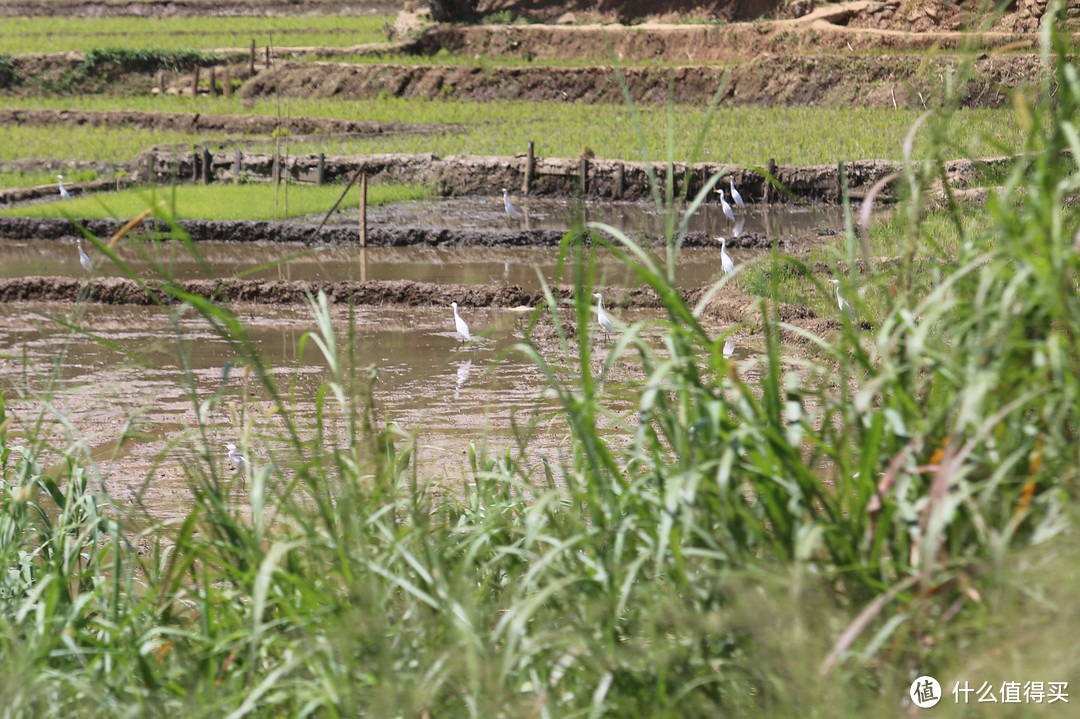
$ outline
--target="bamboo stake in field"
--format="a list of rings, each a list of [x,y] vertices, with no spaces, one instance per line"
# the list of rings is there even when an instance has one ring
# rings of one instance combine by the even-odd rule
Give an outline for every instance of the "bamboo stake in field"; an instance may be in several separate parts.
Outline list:
[[[527,150],[525,168],[522,189],[522,194],[526,195],[530,194],[532,177],[535,170],[534,145],[534,141],[530,140],[527,144]]]
[[[349,191],[363,173],[365,176],[365,185],[366,183],[366,175],[362,166],[355,171],[339,197],[324,217],[309,239],[304,243],[309,246],[319,233],[331,214],[335,211],[347,195]]]
[[[360,177],[359,208],[359,235],[361,248],[366,247],[367,234],[366,215],[367,185],[367,179],[366,172],[362,171]]]

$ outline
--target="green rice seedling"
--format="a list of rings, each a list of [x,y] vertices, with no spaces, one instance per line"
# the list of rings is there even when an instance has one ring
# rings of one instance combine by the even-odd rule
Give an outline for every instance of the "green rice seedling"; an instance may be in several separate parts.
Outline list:
[[[461,154],[516,155],[529,137],[536,138],[538,152],[551,157],[576,157],[584,144],[594,149],[598,157],[631,160],[666,156],[670,140],[675,161],[699,160],[762,167],[773,157],[781,164],[814,165],[858,158],[902,159],[903,138],[919,113],[868,108],[776,107],[718,107],[711,125],[705,122],[709,109],[696,106],[673,106],[674,123],[667,122],[667,107],[638,106],[643,144],[626,131],[630,124],[629,112],[624,106],[504,101],[484,103],[383,97],[360,101],[288,99],[290,114],[387,122],[448,123],[459,126],[461,132],[440,134],[398,134],[361,139],[309,139],[289,144],[293,153],[321,152],[340,154],[433,152],[441,156]],[[10,128],[17,140],[5,145],[4,159],[48,157],[112,161],[131,158],[153,144],[191,144],[207,139],[196,134],[134,130],[120,131],[82,126],[57,134],[53,128]],[[1,107],[103,110],[107,109],[277,115],[280,109],[274,99],[245,106],[240,98],[150,98],[119,101],[110,97],[0,100]],[[965,109],[956,111],[951,125],[953,137],[968,138],[945,158],[1013,154],[1020,149],[1020,127],[1009,110]],[[917,158],[926,153],[921,135],[912,150]],[[269,139],[249,145],[253,150],[271,147]],[[854,134],[847,129],[854,126],[868,129]]]
[[[57,183],[56,173],[45,171],[16,171],[12,172],[0,172],[0,189],[7,188],[30,187]],[[89,169],[65,172],[65,179],[71,182],[86,182],[99,179],[96,171]]]
[[[223,48],[247,48],[253,38],[259,43],[283,47],[306,46],[345,46],[386,41],[382,31],[383,17],[375,14],[335,15],[200,18],[198,30],[193,29],[191,19],[182,17],[103,17],[99,18],[43,16],[27,17],[9,17],[0,33],[0,50],[13,55],[29,53],[87,51],[106,45],[129,48],[192,49]]]
[[[194,185],[168,188],[150,187],[80,196],[70,201],[56,200],[50,203],[0,210],[3,215],[37,217],[122,218],[133,217],[146,208],[155,206],[160,200],[168,203],[174,216],[186,219],[222,220],[227,219],[249,220],[294,218],[321,215],[331,207],[341,193],[341,186],[292,185],[279,187],[272,184],[238,184]],[[432,195],[431,189],[417,185],[393,185],[373,184],[368,187],[368,201],[372,203],[393,203],[427,198]]]

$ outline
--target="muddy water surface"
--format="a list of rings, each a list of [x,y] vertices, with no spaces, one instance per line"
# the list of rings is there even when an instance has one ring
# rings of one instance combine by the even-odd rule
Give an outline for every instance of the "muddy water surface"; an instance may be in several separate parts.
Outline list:
[[[55,305],[0,306],[0,378],[10,414],[17,418],[14,435],[39,418],[53,431],[41,464],[49,468],[64,452],[84,451],[96,458],[94,488],[103,487],[118,501],[143,504],[158,517],[181,514],[191,501],[188,472],[194,467],[207,468],[204,450],[218,471],[228,475],[223,446],[250,432],[249,453],[255,462],[279,461],[285,432],[268,394],[231,345],[193,313],[173,315],[159,308]],[[346,309],[334,308],[334,326],[340,340],[339,361],[349,363],[348,335],[351,324],[353,361],[361,378],[367,365],[378,366],[374,397],[379,422],[391,422],[416,435],[424,475],[446,478],[452,487],[468,481],[466,455],[468,444],[500,450],[513,445],[512,424],[538,419],[542,428],[529,447],[557,459],[566,449],[566,431],[552,400],[543,397],[544,383],[538,371],[511,348],[521,339],[525,315],[515,311],[470,309],[466,315],[475,339],[463,345],[453,331],[452,316],[447,308],[361,307],[350,317]],[[301,354],[301,338],[316,327],[308,307],[237,307],[247,335],[269,369],[290,416],[305,439],[314,437],[316,392],[331,378],[327,360],[310,340]],[[616,380],[609,383],[607,407],[617,423],[633,416],[629,395]],[[325,415],[342,438],[345,419],[331,404]],[[647,319],[647,313],[618,313],[625,322]],[[611,337],[595,339],[600,351],[611,345]],[[226,377],[222,370],[226,363],[234,363]],[[560,363],[558,350],[548,360]],[[625,438],[625,430],[609,429]]]
[[[96,276],[123,276],[128,270],[144,277],[167,276],[181,280],[238,276],[250,279],[333,280],[408,280],[460,284],[514,283],[531,292],[539,288],[541,276],[547,283],[569,282],[569,277],[556,277],[558,251],[554,248],[517,248],[349,247],[305,248],[299,245],[267,243],[199,242],[197,259],[179,241],[125,243],[118,252],[127,269],[114,264],[93,248],[87,247]],[[374,210],[370,224],[389,223],[408,225],[503,230],[528,227],[567,230],[580,209],[572,203],[549,200],[522,201],[520,220],[509,220],[494,201],[472,198],[399,204]],[[52,276],[85,276],[76,247],[70,241],[0,240],[0,277]],[[833,227],[840,221],[835,208],[810,209],[795,207],[772,208],[749,206],[737,214],[743,232],[782,239],[815,238],[814,228]],[[606,204],[594,203],[586,207],[587,219],[605,222],[633,235],[662,235],[664,218],[648,205],[625,203]],[[713,283],[720,274],[720,247],[703,249],[687,248],[680,253],[676,280],[685,288]],[[737,264],[759,257],[765,250],[740,248],[732,235],[734,228],[715,205],[707,205],[693,219],[689,228],[729,237],[729,252]],[[596,285],[629,288],[639,283],[636,276],[607,252],[598,252]]]
[[[13,303],[0,306],[0,382],[16,436],[40,419],[50,441],[41,458],[46,468],[73,451],[94,457],[95,483],[120,501],[142,504],[159,517],[181,514],[190,503],[190,473],[213,470],[229,475],[223,444],[249,438],[248,451],[255,464],[283,461],[284,418],[234,345],[192,311],[123,306]],[[378,367],[373,395],[379,424],[391,423],[416,436],[423,474],[460,485],[468,480],[466,453],[470,443],[499,450],[514,444],[512,425],[538,420],[541,428],[529,447],[557,460],[567,449],[567,430],[538,370],[512,349],[523,337],[528,312],[472,307],[463,312],[475,339],[464,346],[456,335],[449,307],[360,306],[332,308],[340,364],[357,368]],[[271,279],[403,279],[462,284],[513,283],[534,290],[542,277],[551,284],[570,279],[557,277],[555,249],[301,247],[258,243],[201,242],[197,260],[178,242],[143,242],[122,245],[122,259],[141,276],[169,275],[181,279],[240,276]],[[302,339],[317,326],[307,306],[236,305],[234,309],[284,400],[285,409],[305,441],[315,437],[317,392],[331,377],[329,363],[311,340],[301,353]],[[374,210],[371,222],[442,223],[508,229],[500,200],[493,210],[486,200],[427,202]],[[52,240],[0,241],[0,276],[60,275],[83,276],[74,244]],[[604,427],[615,442],[626,442],[634,414],[626,384],[636,378],[632,354],[617,364],[606,391]],[[781,212],[747,209],[743,232],[804,234],[837,218],[807,209]],[[590,206],[589,220],[603,220],[629,232],[662,232],[664,219],[639,205]],[[708,284],[719,277],[720,255],[717,249],[686,249],[679,255],[678,282],[688,288]],[[574,217],[571,203],[520,201],[521,225],[567,228]],[[604,251],[599,251],[595,282],[602,287],[634,287],[638,280]],[[573,367],[548,327],[543,352],[571,380]],[[696,221],[713,233],[729,232],[726,219],[710,206]],[[658,311],[613,309],[616,319],[627,323],[659,318]],[[93,248],[94,275],[124,274]],[[347,419],[330,404],[325,415],[342,442]],[[598,337],[593,372],[599,372],[612,337]],[[752,364],[754,349],[749,344],[732,348],[736,359]],[[737,264],[754,258],[753,250],[730,249]]]

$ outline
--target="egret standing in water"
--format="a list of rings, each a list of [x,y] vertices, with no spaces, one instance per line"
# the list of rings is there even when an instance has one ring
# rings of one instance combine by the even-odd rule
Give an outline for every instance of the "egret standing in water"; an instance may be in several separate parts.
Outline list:
[[[725,199],[723,189],[714,190],[719,193],[722,210],[726,217],[733,223],[735,222],[735,218],[731,206]]]
[[[91,273],[93,269],[91,261],[89,257],[84,250],[81,243],[81,238],[76,238],[80,263],[82,267],[87,273]]]
[[[472,340],[468,326],[458,313],[458,306],[456,302],[452,302],[451,305],[453,309],[454,315],[456,332],[461,338],[463,342],[466,342]]]
[[[510,200],[509,197],[507,188],[502,188],[504,203],[504,208],[508,217],[512,219],[518,219],[518,213],[515,207]]]
[[[58,174],[57,176],[59,183],[59,193],[60,197],[64,200],[71,200],[72,198],[69,192],[65,187],[63,181],[63,175]]]
[[[597,309],[598,315],[598,321],[599,325],[604,332],[614,332],[614,328],[610,319],[604,311],[601,293],[594,293],[593,295],[598,301]]]
[[[733,178],[729,176],[730,190],[731,196],[735,203],[738,207],[743,208],[745,204],[740,194],[735,187],[733,182]]]
[[[721,241],[721,261],[723,272],[726,274],[731,274],[734,270],[734,264],[732,259],[726,251],[726,238],[721,236],[717,238]]]
[[[231,443],[226,443],[225,446],[228,452],[228,459],[234,467],[236,472],[246,476],[251,471],[251,466],[247,459],[239,453],[236,445]]]
[[[849,303],[841,296],[839,280],[833,279],[829,281],[834,284],[836,288],[836,295],[839,309],[843,312],[847,313],[851,321],[854,321],[854,317],[852,309]]]

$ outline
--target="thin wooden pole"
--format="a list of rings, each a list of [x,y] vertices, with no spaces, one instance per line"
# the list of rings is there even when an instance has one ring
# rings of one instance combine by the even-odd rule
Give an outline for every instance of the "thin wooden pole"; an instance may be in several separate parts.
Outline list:
[[[579,167],[582,197],[587,194],[588,158],[581,158]]]
[[[234,152],[233,171],[234,179],[234,183],[240,183],[242,161],[242,151],[237,147]]]
[[[320,153],[317,160],[316,179],[316,183],[321,186],[325,183],[325,153]]]
[[[197,97],[200,75],[200,68],[196,64],[194,71],[191,88],[192,90],[192,98]]]
[[[765,184],[764,191],[763,200],[765,204],[771,203],[773,197],[774,191],[771,181],[767,179]],[[770,178],[776,178],[777,168],[775,160],[776,159],[770,158],[768,162],[767,168]]]
[[[256,45],[255,39],[252,37],[251,43],[249,63],[249,69],[250,75],[254,75],[255,71]]]
[[[212,157],[210,151],[204,146],[201,153],[202,157],[202,180],[203,184],[209,184],[212,180]]]
[[[367,235],[366,209],[367,201],[367,179],[366,172],[362,172],[360,178],[359,207],[359,234],[361,247],[366,247]]]
[[[229,68],[227,65],[223,71],[222,89],[224,97],[228,98],[231,97],[232,92],[231,83],[231,73]]]
[[[209,70],[209,97],[215,97],[217,93],[216,84],[216,66],[211,66]]]
[[[624,164],[620,162],[616,167],[615,172],[614,195],[614,199],[622,199],[625,191],[625,174]]]
[[[526,195],[530,194],[532,178],[535,169],[534,146],[534,141],[530,140],[527,144],[526,162],[522,188],[522,194]]]

